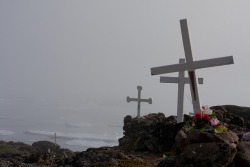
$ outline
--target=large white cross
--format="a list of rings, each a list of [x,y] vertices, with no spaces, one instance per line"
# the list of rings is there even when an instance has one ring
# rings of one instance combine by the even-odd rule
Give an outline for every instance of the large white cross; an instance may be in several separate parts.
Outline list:
[[[185,77],[185,71],[179,71],[179,77],[160,77],[160,82],[163,83],[178,83],[178,94],[177,111],[177,123],[183,122],[183,113],[184,95],[184,88],[185,84],[190,84],[190,82],[189,78]],[[203,78],[198,78],[198,82],[199,84],[203,84]],[[185,63],[185,59],[179,59],[179,63]]]
[[[137,86],[138,92],[138,98],[137,99],[135,98],[130,98],[128,95],[127,100],[127,102],[133,101],[137,101],[138,102],[137,113],[137,117],[139,120],[140,116],[140,103],[143,102],[149,102],[147,103],[152,104],[152,99],[151,98],[147,99],[141,99],[141,94],[142,86]]]
[[[187,19],[180,20],[181,29],[183,42],[184,50],[185,51],[186,63],[163,66],[159,67],[151,68],[151,75],[156,75],[175,72],[183,71],[187,70],[189,75],[192,100],[194,113],[200,113],[201,111],[201,107],[200,102],[196,75],[195,70],[198,69],[217,66],[232,64],[234,63],[233,58],[233,56],[224,57],[218,58],[195,61],[193,59],[191,48],[190,40],[188,30],[187,21]]]

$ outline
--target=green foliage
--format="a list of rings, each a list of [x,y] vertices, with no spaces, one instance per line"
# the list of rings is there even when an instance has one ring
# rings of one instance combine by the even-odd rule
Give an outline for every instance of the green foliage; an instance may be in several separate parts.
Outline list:
[[[206,127],[204,127],[200,129],[200,132],[204,132],[205,128]]]
[[[215,119],[216,118],[216,114],[214,113],[213,112],[210,116],[211,119]]]
[[[194,130],[194,127],[190,127],[186,129],[187,132],[192,130],[193,128]]]
[[[229,129],[227,128],[224,126],[223,128],[222,124],[220,127],[219,125],[216,129],[217,133],[220,133],[225,132]]]
[[[222,133],[223,131],[223,130],[222,126],[220,126],[216,128],[216,130],[218,133]]]
[[[210,122],[203,120],[199,120],[201,121],[197,121],[196,124],[196,128],[201,130],[202,128],[204,132],[205,127],[204,129],[204,127]]]
[[[6,155],[17,154],[21,154],[22,152],[11,146],[3,144],[0,144],[0,155]]]

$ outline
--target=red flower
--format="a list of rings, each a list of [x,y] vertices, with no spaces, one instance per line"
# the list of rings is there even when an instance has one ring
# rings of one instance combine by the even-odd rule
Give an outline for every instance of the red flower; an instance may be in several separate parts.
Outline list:
[[[209,121],[210,121],[210,119],[209,115],[205,114],[204,116],[204,120]]]
[[[199,121],[203,118],[202,117],[201,113],[196,113],[195,116],[196,120]]]
[[[205,106],[202,106],[202,109],[205,110],[206,109]]]

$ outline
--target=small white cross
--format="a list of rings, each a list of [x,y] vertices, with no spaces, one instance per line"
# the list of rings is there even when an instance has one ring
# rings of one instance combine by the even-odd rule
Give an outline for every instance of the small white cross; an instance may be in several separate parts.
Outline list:
[[[140,103],[143,102],[149,102],[147,103],[152,104],[152,99],[151,98],[147,99],[141,99],[141,94],[142,86],[137,86],[138,92],[138,98],[130,98],[128,95],[127,100],[127,102],[133,101],[137,101],[138,102],[137,113],[137,117],[139,120],[140,116]]]
[[[160,77],[160,82],[163,83],[178,83],[178,94],[177,111],[177,123],[183,122],[183,112],[184,94],[184,88],[185,84],[190,84],[190,82],[189,78],[186,78],[185,75],[185,71],[179,71],[179,77]],[[198,80],[199,84],[203,84],[203,78],[198,78]],[[185,59],[179,59],[179,63],[185,63]]]

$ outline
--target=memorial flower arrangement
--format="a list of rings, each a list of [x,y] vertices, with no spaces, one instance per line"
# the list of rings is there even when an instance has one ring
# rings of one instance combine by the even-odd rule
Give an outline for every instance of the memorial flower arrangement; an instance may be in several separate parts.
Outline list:
[[[209,107],[202,106],[202,108],[201,113],[196,113],[194,118],[193,119],[192,123],[192,127],[191,127],[186,130],[189,131],[193,129],[198,129],[202,132],[207,131],[205,132],[216,133],[220,133],[225,132],[229,129],[226,126],[228,125],[220,121],[216,118],[216,114],[212,112]]]

